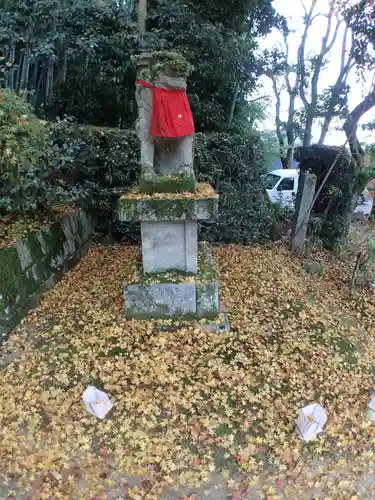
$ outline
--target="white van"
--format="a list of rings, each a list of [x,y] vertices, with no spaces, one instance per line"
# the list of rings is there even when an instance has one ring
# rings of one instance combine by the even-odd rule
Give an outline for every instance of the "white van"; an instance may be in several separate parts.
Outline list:
[[[267,174],[264,179],[265,187],[271,202],[275,204],[280,204],[294,210],[296,194],[298,189],[299,169],[276,169]],[[357,202],[357,206],[369,204],[371,196],[369,186],[360,195]],[[366,211],[366,206],[364,210]]]
[[[298,188],[299,173],[299,169],[277,169],[267,174],[264,179],[265,187],[271,202],[277,204],[281,204],[290,208],[293,209]]]

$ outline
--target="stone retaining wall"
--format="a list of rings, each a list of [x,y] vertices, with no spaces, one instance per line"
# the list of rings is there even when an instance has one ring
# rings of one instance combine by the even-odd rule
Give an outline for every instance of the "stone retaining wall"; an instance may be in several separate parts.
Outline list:
[[[93,230],[93,221],[85,212],[78,210],[47,227],[35,232],[31,232],[24,238],[8,248],[0,249],[0,342],[5,339],[10,330],[20,322],[30,309],[38,305],[43,292],[53,287],[68,269],[73,266],[82,255],[87,251]]]

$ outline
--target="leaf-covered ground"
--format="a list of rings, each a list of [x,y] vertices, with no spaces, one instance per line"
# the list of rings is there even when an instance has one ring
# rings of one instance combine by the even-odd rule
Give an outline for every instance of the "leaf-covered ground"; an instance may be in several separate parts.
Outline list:
[[[123,315],[123,283],[133,280],[140,249],[123,246],[97,246],[48,294],[43,302],[12,335],[1,351],[0,388],[0,498],[136,498],[216,498],[371,498],[375,430],[368,421],[366,410],[373,385],[375,301],[365,294],[351,295],[345,281],[348,273],[341,263],[326,256],[325,274],[315,279],[305,272],[301,262],[281,247],[252,247],[224,246],[214,250],[221,272],[223,299],[230,316],[231,332],[227,334],[204,333],[193,326],[174,333],[157,333],[152,322],[127,321]],[[321,402],[330,416],[322,436],[307,445],[302,443],[293,429],[298,410],[310,402]],[[83,391],[90,383],[107,391],[116,406],[102,422],[86,412],[81,401]]]

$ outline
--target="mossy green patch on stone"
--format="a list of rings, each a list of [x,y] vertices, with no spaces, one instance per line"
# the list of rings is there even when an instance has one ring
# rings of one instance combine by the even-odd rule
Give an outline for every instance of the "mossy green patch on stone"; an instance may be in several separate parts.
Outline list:
[[[139,284],[145,284],[168,283],[183,283],[191,281],[194,281],[194,274],[190,273],[185,273],[181,271],[172,269],[164,272],[157,273],[143,274],[139,280]]]
[[[13,307],[18,302],[22,300],[22,297],[26,297],[36,290],[36,283],[30,270],[23,271],[20,260],[16,247],[13,246],[9,248],[0,250],[0,294],[4,305],[4,309],[8,307]]]
[[[156,310],[148,312],[140,313],[131,309],[130,308],[126,310],[126,316],[129,318],[134,318],[138,320],[144,320],[146,321],[166,317],[167,310],[161,306]],[[186,321],[192,321],[196,319],[196,315],[192,313],[187,313],[181,310],[176,309],[173,316],[167,316],[176,319],[183,319]]]
[[[172,198],[156,198],[135,199],[122,197],[118,203],[118,215],[120,220],[125,221],[144,221],[167,220],[184,220],[188,219],[195,220],[208,220],[217,216],[218,206],[218,199],[215,197],[194,198],[190,197]]]
[[[193,67],[185,58],[182,54],[178,52],[166,51],[157,51],[152,54],[151,71],[151,78],[155,77],[158,72],[162,72],[168,75],[172,76],[183,77],[187,77],[192,73]]]
[[[219,313],[219,284],[218,273],[214,265],[210,248],[206,242],[201,242],[198,247],[198,271],[196,279],[197,318],[216,318]]]
[[[138,68],[138,78],[143,80],[152,81],[158,73],[162,71],[164,73],[171,76],[184,77],[188,77],[193,70],[193,66],[189,63],[181,53],[174,51],[156,51],[152,53],[143,54],[132,56],[131,58],[132,64]]]
[[[199,318],[195,318],[191,320],[184,319],[168,318],[159,318],[154,320],[153,325],[154,325],[153,329],[158,332],[167,331],[177,331],[190,328],[193,326],[195,327],[199,327],[203,330],[215,332],[225,332],[229,331],[229,325],[225,313],[219,311],[219,314],[213,318],[211,317]]]
[[[181,204],[177,204],[166,200],[148,200],[146,201],[129,199],[129,200],[122,199],[120,203],[120,220],[131,221],[131,220],[136,221],[144,220],[173,219],[173,217],[181,217],[185,211],[185,203]]]
[[[180,283],[198,281],[201,283],[210,283],[218,280],[218,272],[213,262],[209,245],[205,242],[198,243],[198,259],[197,274],[184,272],[179,270],[170,269],[170,270],[157,273],[142,274],[142,266],[141,261],[136,262],[138,275],[137,282],[141,284],[172,283]]]
[[[207,318],[214,319],[218,316],[219,312],[219,282],[215,281],[211,283],[204,283],[197,281],[196,284],[197,315],[198,318]]]
[[[205,242],[201,242],[198,246],[198,267],[197,280],[203,283],[215,282],[218,278],[218,272],[213,262],[211,251],[208,244]]]
[[[25,243],[27,246],[30,252],[33,263],[35,263],[43,259],[44,255],[43,249],[40,241],[38,237],[39,232],[30,232],[25,239]]]
[[[139,188],[141,192],[150,194],[157,193],[180,193],[187,192],[196,193],[196,180],[193,172],[184,170],[173,175],[159,174],[152,175],[145,168],[145,171],[141,173],[139,184]]]
[[[62,228],[61,223],[56,223],[51,226],[41,231],[44,241],[46,242],[47,254],[51,256],[55,256],[63,252],[63,246],[66,241],[66,237],[64,233]]]

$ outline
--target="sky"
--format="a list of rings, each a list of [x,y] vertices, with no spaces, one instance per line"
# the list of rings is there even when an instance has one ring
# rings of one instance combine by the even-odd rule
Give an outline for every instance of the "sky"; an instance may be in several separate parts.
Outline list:
[[[304,11],[300,0],[289,2],[285,0],[274,0],[273,5],[277,11],[288,19],[288,26],[297,31],[289,35],[290,56],[295,61],[303,27],[303,17]],[[341,46],[344,30],[342,25],[336,41],[329,55],[329,62],[321,73],[319,84],[320,91],[335,82],[339,71],[341,54]],[[366,74],[366,82],[360,81],[353,69],[348,78],[348,83],[351,87],[349,98],[349,110],[361,102],[366,94],[366,90],[373,81],[373,74]],[[321,39],[326,29],[326,19],[322,17],[317,17],[310,29],[306,45],[306,53],[315,53],[320,50]],[[264,75],[261,79],[262,87],[259,91],[259,95],[271,95],[271,105],[267,110],[272,109],[270,114],[260,127],[269,130],[275,130],[275,101],[271,81]],[[343,144],[347,138],[340,128],[340,121],[332,121],[329,133],[326,138],[326,144],[339,145]],[[269,49],[278,44],[284,47],[281,33],[275,30],[260,41],[260,50]],[[359,126],[358,135],[361,141],[375,143],[375,132],[363,131]],[[285,90],[282,94],[282,119],[286,119],[288,107],[288,95]],[[329,0],[319,0],[315,12],[327,12]],[[375,119],[375,111],[370,111],[365,115],[360,123],[366,123]],[[313,131],[313,139],[317,141],[320,134],[320,126],[316,124]],[[304,0],[305,6],[309,8],[312,0]]]

